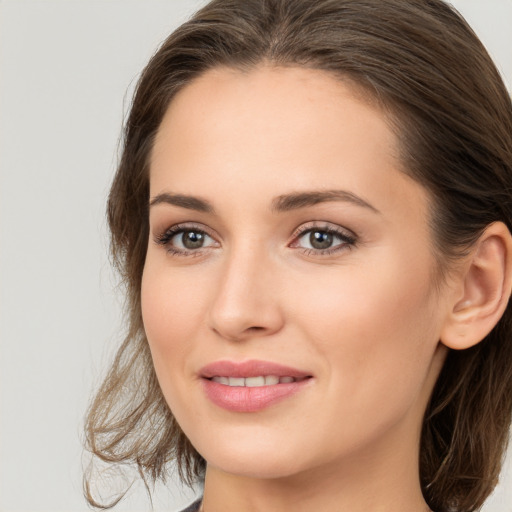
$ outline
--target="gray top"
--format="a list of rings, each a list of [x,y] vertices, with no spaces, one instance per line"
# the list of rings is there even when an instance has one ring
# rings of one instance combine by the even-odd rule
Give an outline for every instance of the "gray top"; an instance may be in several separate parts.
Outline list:
[[[201,497],[186,508],[180,512],[198,512],[201,504],[202,498],[203,497]]]

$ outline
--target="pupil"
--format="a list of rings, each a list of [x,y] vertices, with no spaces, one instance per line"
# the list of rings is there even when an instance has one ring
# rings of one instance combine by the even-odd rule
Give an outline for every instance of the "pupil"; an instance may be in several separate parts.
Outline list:
[[[202,247],[204,241],[204,237],[202,233],[195,232],[191,231],[188,231],[182,234],[182,241],[185,248],[190,249],[194,249]]]
[[[313,248],[318,249],[324,249],[329,248],[332,244],[332,235],[328,233],[320,231],[315,231],[310,233],[310,243]]]

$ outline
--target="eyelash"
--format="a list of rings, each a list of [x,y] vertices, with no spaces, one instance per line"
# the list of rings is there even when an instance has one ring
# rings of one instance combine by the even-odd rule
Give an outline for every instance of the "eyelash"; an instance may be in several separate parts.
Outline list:
[[[178,224],[169,228],[154,239],[156,243],[165,247],[168,253],[174,256],[182,256],[186,257],[190,256],[195,257],[200,256],[202,253],[201,249],[185,251],[174,247],[170,244],[171,241],[176,235],[187,232],[194,232],[206,235],[213,239],[213,237],[203,228],[197,225],[189,224]]]
[[[294,244],[301,238],[307,234],[315,231],[325,233],[341,240],[341,243],[325,249],[299,248],[303,254],[317,256],[327,256],[345,250],[350,250],[357,244],[357,237],[353,232],[330,226],[311,223],[310,225],[297,229],[293,234],[293,241],[290,247],[298,247]],[[214,239],[204,228],[197,225],[189,224],[178,224],[169,228],[159,235],[155,236],[155,242],[159,245],[166,247],[167,252],[173,256],[186,257],[194,257],[201,256],[204,250],[209,247],[185,250],[174,248],[170,243],[176,235],[188,232],[193,232],[204,235]]]
[[[341,243],[325,249],[303,248],[305,247],[299,248],[303,254],[315,256],[328,256],[338,252],[352,249],[357,244],[357,236],[352,232],[348,230],[323,224],[321,225],[314,222],[306,226],[302,226],[294,232],[293,237],[294,242],[292,242],[291,247],[297,247],[295,244],[299,239],[312,232],[320,232],[325,233],[339,239]]]

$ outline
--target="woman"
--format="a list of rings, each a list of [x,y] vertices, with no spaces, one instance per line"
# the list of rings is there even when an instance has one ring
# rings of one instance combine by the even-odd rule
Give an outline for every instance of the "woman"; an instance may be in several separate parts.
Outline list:
[[[440,0],[214,0],[171,35],[153,57],[141,77],[126,126],[123,155],[109,197],[108,211],[114,257],[127,286],[130,325],[127,337],[89,411],[87,430],[90,451],[108,462],[136,464],[145,479],[164,478],[168,462],[176,459],[183,482],[204,478],[204,496],[188,510],[221,511],[316,511],[321,510],[438,512],[478,510],[496,484],[508,436],[512,406],[512,353],[509,299],[512,287],[512,104],[498,73],[477,37],[455,11]],[[97,505],[86,482],[88,501]]]

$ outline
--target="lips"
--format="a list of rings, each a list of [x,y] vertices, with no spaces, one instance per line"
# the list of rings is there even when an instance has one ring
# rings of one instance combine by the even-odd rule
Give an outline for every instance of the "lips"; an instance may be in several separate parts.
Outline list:
[[[234,387],[259,387],[294,382],[299,379],[289,376],[279,377],[275,375],[260,375],[262,376],[249,377],[245,378],[241,377],[215,376],[210,379],[213,381],[222,384]]]
[[[199,373],[204,378],[209,379],[216,376],[221,376],[245,378],[263,376],[292,377],[298,380],[311,376],[308,373],[294,368],[266,361],[255,360],[251,360],[243,362],[236,362],[224,360],[209,364],[202,368]]]
[[[255,412],[288,398],[305,388],[312,379],[312,375],[302,370],[266,361],[252,360],[239,363],[230,361],[218,361],[201,368],[200,374],[206,396],[216,405],[229,411],[242,412]]]

